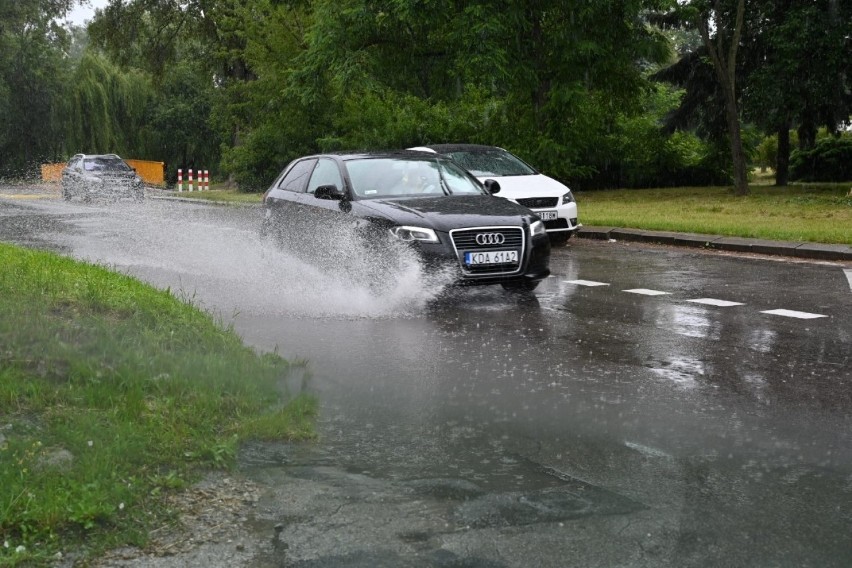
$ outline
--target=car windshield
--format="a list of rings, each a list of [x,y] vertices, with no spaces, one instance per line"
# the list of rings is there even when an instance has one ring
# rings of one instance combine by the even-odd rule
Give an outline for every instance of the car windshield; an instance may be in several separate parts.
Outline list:
[[[121,159],[117,157],[107,156],[101,156],[99,157],[88,158],[84,159],[83,166],[85,171],[113,171],[126,172],[132,169]]]
[[[450,152],[449,155],[463,167],[477,177],[496,176],[506,176],[535,175],[535,171],[511,153],[497,149],[493,150],[463,151]]]
[[[354,194],[360,199],[395,197],[464,195],[481,195],[486,194],[482,187],[461,168],[448,160],[436,159],[415,159],[400,157],[402,158],[360,158],[347,161],[346,165]]]

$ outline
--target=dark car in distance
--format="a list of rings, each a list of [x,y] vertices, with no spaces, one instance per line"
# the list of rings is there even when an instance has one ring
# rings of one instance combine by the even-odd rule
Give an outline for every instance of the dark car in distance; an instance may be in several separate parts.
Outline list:
[[[493,197],[500,185],[489,180],[484,185],[448,157],[423,152],[396,151],[313,155],[296,159],[285,168],[264,195],[265,218],[263,232],[279,234],[284,241],[301,239],[312,250],[319,250],[334,237],[332,227],[342,220],[357,228],[359,238],[368,243],[375,243],[371,253],[381,255],[383,238],[405,243],[416,251],[426,266],[448,268],[453,271],[455,283],[465,285],[501,284],[506,289],[531,290],[549,275],[550,243],[542,221],[528,209],[510,201]]]
[[[86,202],[96,199],[115,200],[127,198],[137,201],[144,200],[144,187],[141,179],[134,170],[116,154],[100,154],[96,155],[82,154],[76,154],[69,161],[62,173],[61,182],[62,197],[69,201],[76,197]]]

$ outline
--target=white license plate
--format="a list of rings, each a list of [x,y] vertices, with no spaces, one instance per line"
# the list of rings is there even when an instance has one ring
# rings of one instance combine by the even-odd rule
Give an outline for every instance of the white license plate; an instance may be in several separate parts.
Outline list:
[[[479,265],[513,263],[518,263],[518,250],[492,250],[494,251],[470,252],[465,252],[464,257],[465,264],[470,266]]]
[[[536,211],[535,213],[539,216],[542,221],[546,221],[555,220],[558,218],[558,213],[555,211]]]

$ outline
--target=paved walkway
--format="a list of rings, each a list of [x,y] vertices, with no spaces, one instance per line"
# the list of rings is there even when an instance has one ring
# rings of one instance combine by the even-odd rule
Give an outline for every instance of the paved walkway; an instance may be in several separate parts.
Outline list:
[[[779,241],[701,234],[606,227],[584,226],[577,232],[577,237],[602,240],[634,241],[731,251],[836,261],[852,261],[852,246],[789,241]]]

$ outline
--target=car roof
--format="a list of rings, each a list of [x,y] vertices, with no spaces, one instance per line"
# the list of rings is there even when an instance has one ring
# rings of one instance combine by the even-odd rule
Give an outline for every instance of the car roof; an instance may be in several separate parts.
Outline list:
[[[471,152],[484,152],[496,150],[504,150],[498,146],[476,144],[456,143],[450,143],[448,144],[429,144],[420,146],[418,147],[429,149],[439,153],[447,153],[464,151]]]
[[[345,161],[356,159],[389,158],[434,159],[438,156],[434,154],[430,154],[419,151],[409,150],[375,150],[373,151],[354,151],[328,152],[300,157],[299,159],[304,159],[328,157],[339,159]]]
[[[79,153],[81,154],[76,154],[72,157],[80,157],[84,159],[101,158],[114,158],[123,159],[116,154],[85,154]]]

